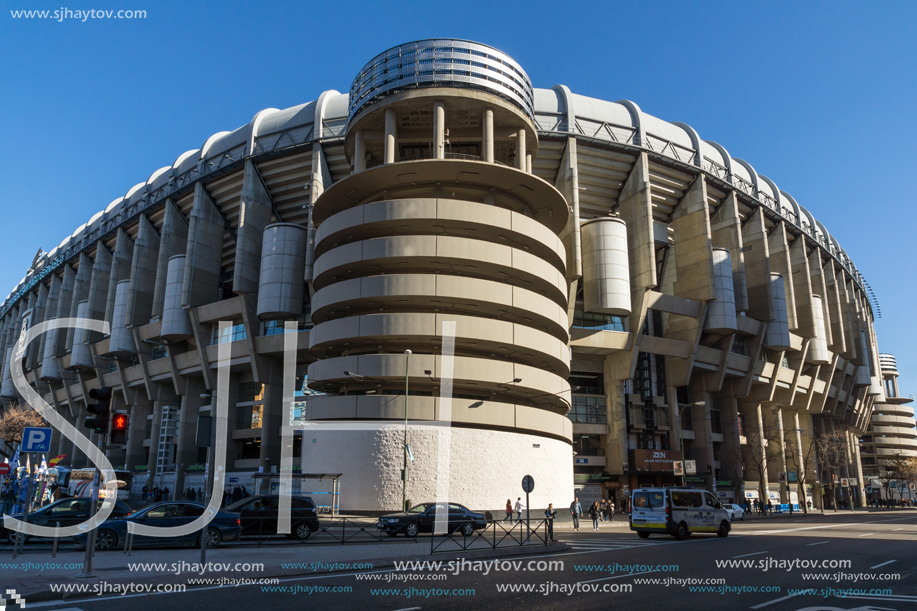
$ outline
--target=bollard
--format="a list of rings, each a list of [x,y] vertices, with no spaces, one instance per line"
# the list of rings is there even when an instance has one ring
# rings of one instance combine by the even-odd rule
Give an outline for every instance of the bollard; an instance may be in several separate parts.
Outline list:
[[[56,529],[54,541],[52,549],[52,558],[56,558],[57,553],[58,549],[59,541],[58,530],[59,532],[60,523],[56,521],[55,527]]]

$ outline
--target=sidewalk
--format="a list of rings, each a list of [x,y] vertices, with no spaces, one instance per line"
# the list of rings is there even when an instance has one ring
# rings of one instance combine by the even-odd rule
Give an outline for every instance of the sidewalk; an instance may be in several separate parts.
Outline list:
[[[82,594],[51,592],[50,584],[187,584],[189,579],[247,578],[251,580],[309,575],[326,575],[330,573],[372,571],[393,567],[396,561],[448,561],[463,557],[471,560],[552,553],[569,549],[567,545],[559,542],[543,545],[510,546],[453,552],[447,543],[440,548],[444,553],[430,554],[431,542],[427,536],[417,540],[392,543],[334,545],[294,545],[221,547],[207,550],[207,564],[218,569],[199,573],[200,548],[135,549],[129,557],[121,551],[97,552],[93,560],[93,569],[97,579],[82,579],[75,577],[81,570],[52,568],[40,570],[34,566],[40,563],[51,566],[83,563],[85,552],[66,549],[60,550],[56,558],[51,557],[50,551],[28,551],[14,560],[6,553],[0,559],[3,575],[4,589],[13,589],[28,602],[64,599],[90,598],[97,595],[91,592]],[[263,570],[242,570],[241,563],[263,564]],[[128,564],[159,564],[164,566],[129,569]]]

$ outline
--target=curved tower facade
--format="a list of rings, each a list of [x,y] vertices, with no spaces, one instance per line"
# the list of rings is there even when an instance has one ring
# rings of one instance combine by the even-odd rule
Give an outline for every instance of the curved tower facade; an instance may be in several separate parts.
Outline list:
[[[351,89],[346,145],[354,170],[319,196],[311,213],[315,234],[310,352],[318,359],[308,369],[309,387],[327,394],[311,399],[308,416],[312,421],[393,422],[388,426],[326,432],[313,444],[305,444],[303,459],[313,470],[330,471],[361,465],[359,478],[342,491],[350,506],[401,508],[404,419],[410,420],[407,498],[431,499],[444,478],[473,506],[500,507],[511,493],[505,483],[532,474],[545,500],[572,495],[571,441],[567,308],[566,255],[559,235],[569,222],[566,201],[554,187],[531,173],[531,157],[538,151],[531,86],[523,70],[509,57],[484,45],[451,39],[403,44],[376,57],[360,72]],[[344,467],[335,447],[349,447]],[[445,425],[446,434],[417,424]]]

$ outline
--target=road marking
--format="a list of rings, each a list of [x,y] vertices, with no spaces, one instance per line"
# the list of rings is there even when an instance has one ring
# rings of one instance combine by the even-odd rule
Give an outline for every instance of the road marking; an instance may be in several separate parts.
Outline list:
[[[879,564],[869,568],[872,569],[876,569],[887,565],[896,562],[896,560],[891,560],[884,563]]]
[[[655,573],[661,571],[645,571],[647,572],[632,573],[602,578],[591,580],[579,582],[576,583],[591,583],[595,582],[621,578],[645,574]]]
[[[893,531],[899,531],[904,529],[902,528],[896,528],[898,529],[893,529]]]
[[[394,611],[414,611],[419,610],[422,608],[420,607],[409,607],[411,608],[407,608],[396,610]],[[65,610],[64,610],[62,611],[67,611]]]
[[[868,524],[873,524],[915,519],[917,516],[908,516],[908,517],[893,519],[853,523],[846,522],[842,523],[816,526],[785,529],[756,531],[746,534],[780,534],[785,533],[820,529],[841,527],[842,526],[856,526]]]
[[[830,541],[824,541],[816,543],[808,544],[805,546],[814,546],[830,543]]]
[[[780,598],[764,603],[751,607],[752,610],[757,609],[765,607],[778,602],[785,601],[803,594],[802,592],[790,595]]]
[[[864,534],[858,536],[861,537],[871,536],[876,533],[868,533]]]
[[[759,552],[753,553],[732,557],[732,559],[734,559],[741,558],[751,556],[763,554],[768,553],[767,551],[763,551]]]

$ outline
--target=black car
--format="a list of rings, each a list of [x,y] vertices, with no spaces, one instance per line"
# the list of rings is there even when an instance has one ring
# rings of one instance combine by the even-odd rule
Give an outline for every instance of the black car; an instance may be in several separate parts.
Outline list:
[[[227,507],[226,511],[240,514],[242,530],[242,536],[272,536],[278,533],[278,511],[279,495],[260,495],[243,499]],[[291,533],[289,537],[304,540],[319,529],[319,521],[317,515],[317,508],[310,497],[292,496],[290,505],[291,517]]]
[[[86,521],[90,515],[90,505],[91,499],[87,497],[74,497],[60,500],[29,513],[26,522],[41,526],[55,527],[58,523],[62,527],[75,525]],[[124,501],[117,500],[111,514],[110,519],[120,518],[131,514],[132,510],[128,507]],[[19,533],[8,530],[0,526],[2,533],[2,538],[13,543]],[[12,516],[20,521],[24,519],[24,514],[17,514]],[[26,541],[31,540],[34,536],[27,536]]]
[[[161,528],[182,526],[192,522],[203,516],[206,509],[202,503],[182,501],[184,502],[162,502],[140,510],[126,517],[109,519],[99,526],[96,536],[96,548],[102,550],[110,550],[124,544],[127,537],[129,522]],[[207,546],[215,548],[223,542],[238,539],[241,531],[238,514],[220,510],[207,526]],[[161,537],[142,535],[136,535],[132,543],[133,547],[150,546],[161,547],[183,545],[200,546],[201,529],[192,533],[178,536]],[[87,534],[72,536],[72,541],[79,549],[85,549],[87,542]]]
[[[442,511],[446,510],[445,504],[429,503],[423,503],[413,507],[406,512],[390,514],[380,517],[376,528],[390,535],[402,533],[409,537],[413,537],[422,532],[433,532],[437,510]],[[453,503],[448,503],[448,524],[447,528],[449,533],[459,532],[466,536],[470,536],[477,530],[486,528],[487,521],[483,513],[474,512],[461,505]]]

